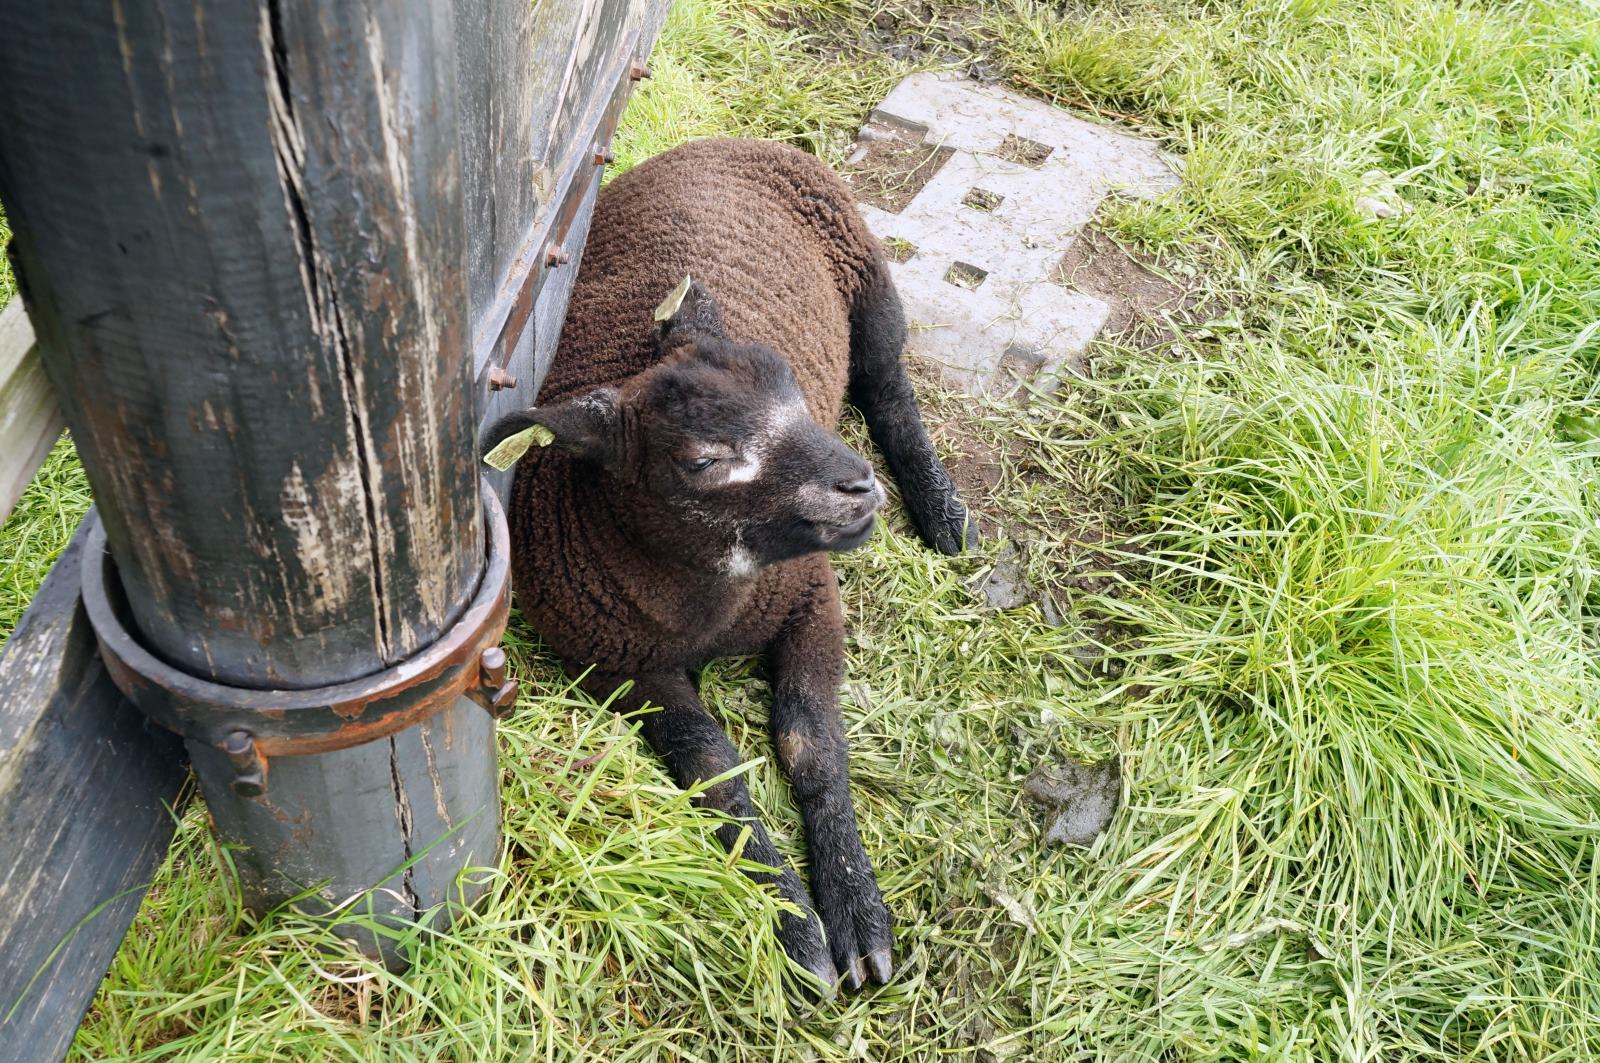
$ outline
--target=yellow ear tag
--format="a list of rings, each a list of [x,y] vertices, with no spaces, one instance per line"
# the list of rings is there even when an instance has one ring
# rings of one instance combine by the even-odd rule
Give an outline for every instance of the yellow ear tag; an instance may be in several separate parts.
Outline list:
[[[536,424],[527,429],[508,436],[488,452],[483,458],[484,462],[499,471],[506,471],[516,462],[534,445],[545,447],[550,445],[554,440],[554,435],[548,428]]]
[[[691,276],[687,273],[682,281],[677,285],[654,311],[654,321],[659,322],[665,322],[671,319],[678,311],[691,285]]]

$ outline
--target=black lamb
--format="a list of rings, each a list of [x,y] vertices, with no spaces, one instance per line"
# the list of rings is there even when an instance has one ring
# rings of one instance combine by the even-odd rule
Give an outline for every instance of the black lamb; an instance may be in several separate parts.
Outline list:
[[[975,540],[964,508],[926,433],[901,357],[907,329],[879,244],[865,228],[845,187],[818,159],[770,141],[706,140],[672,149],[616,179],[600,195],[558,353],[537,407],[502,419],[486,434],[486,447],[537,423],[554,435],[552,447],[530,451],[516,470],[509,508],[515,593],[527,621],[597,699],[633,684],[614,704],[623,712],[659,707],[638,717],[642,732],[682,787],[723,775],[742,759],[698,699],[694,674],[710,658],[763,652],[774,670],[774,745],[802,813],[809,844],[811,893],[771,845],[741,778],[710,786],[700,800],[732,817],[718,834],[730,846],[748,825],[746,856],[777,871],[763,876],[805,914],[783,918],[778,934],[789,954],[831,988],[839,976],[852,988],[891,977],[891,922],[857,829],[837,700],[845,660],[842,616],[828,552],[854,549],[870,536],[884,495],[870,465],[834,432],[845,395],[860,409],[924,541],[942,552],[956,553]],[[670,319],[657,324],[652,312],[687,274],[694,281]]]

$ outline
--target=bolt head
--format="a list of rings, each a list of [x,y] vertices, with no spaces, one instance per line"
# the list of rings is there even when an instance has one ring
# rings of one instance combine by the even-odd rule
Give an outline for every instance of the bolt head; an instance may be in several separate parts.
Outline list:
[[[480,659],[481,677],[482,685],[492,690],[501,686],[505,681],[507,666],[507,660],[504,650],[497,646],[483,650]]]
[[[517,379],[500,366],[490,367],[488,375],[488,384],[491,390],[514,389],[517,385]]]

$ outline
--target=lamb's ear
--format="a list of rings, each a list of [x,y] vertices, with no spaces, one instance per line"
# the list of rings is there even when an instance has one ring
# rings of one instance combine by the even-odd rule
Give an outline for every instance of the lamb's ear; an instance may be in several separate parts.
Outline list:
[[[537,425],[547,429],[553,437],[550,443],[582,459],[608,466],[616,461],[620,452],[618,393],[612,388],[599,388],[569,400],[513,412],[502,417],[485,430],[480,441],[480,453],[487,454],[509,437]]]
[[[534,418],[532,409],[511,412],[505,415],[483,430],[479,443],[479,451],[480,457],[488,455],[502,442],[509,437],[527,429],[538,423]]]
[[[659,340],[663,350],[701,338],[725,338],[722,313],[717,303],[700,282],[686,278],[689,282],[676,308],[659,325]]]
[[[620,456],[621,438],[618,392],[610,388],[598,388],[572,399],[527,411],[532,423],[542,425],[554,435],[553,445],[582,459],[606,466],[614,464]]]

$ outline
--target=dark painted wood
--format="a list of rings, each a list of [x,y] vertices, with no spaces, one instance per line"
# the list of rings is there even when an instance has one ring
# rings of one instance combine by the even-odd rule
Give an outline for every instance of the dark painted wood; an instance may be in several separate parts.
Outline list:
[[[477,404],[470,354],[470,295],[453,8],[388,0],[270,0],[247,6],[165,0],[107,5],[0,0],[0,17],[28,31],[0,35],[0,194],[14,231],[19,288],[37,330],[39,349],[92,484],[135,625],[148,649],[190,674],[238,687],[299,690],[370,676],[434,643],[457,617],[477,586],[485,556],[475,448]],[[459,703],[432,721],[365,747],[272,760],[266,795],[246,800],[226,789],[234,771],[205,746],[191,748],[219,835],[250,849],[237,861],[248,899],[259,912],[315,886],[307,907],[323,910],[379,885],[364,904],[390,923],[452,898],[454,874],[469,863],[493,863],[498,852],[492,724],[475,704]],[[397,959],[385,942],[353,925],[343,928],[369,951]]]
[[[77,572],[84,533],[80,531],[54,568],[0,654],[0,946],[0,1057],[19,1063],[42,1063],[62,1058],[166,851],[175,826],[169,805],[176,800],[187,770],[177,738],[151,725],[121,697],[97,661],[92,632],[79,602]]]
[[[533,46],[534,11],[568,7],[564,4],[531,4],[526,0],[454,0],[457,29],[457,90],[460,103],[460,129],[465,230],[474,332],[503,282],[528,227],[550,189],[538,186],[533,147],[534,113],[540,85],[538,68],[528,62]]]
[[[480,888],[462,895],[455,886],[456,874],[464,867],[497,865],[499,853],[499,814],[493,717],[463,697],[440,713],[391,737],[324,754],[272,758],[267,792],[259,798],[241,798],[231,788],[232,768],[219,749],[190,741],[187,745],[220,838],[243,847],[235,856],[246,904],[257,912],[270,909],[286,898],[309,891],[296,907],[322,915],[356,898],[350,910],[367,920],[339,922],[334,929],[371,955],[382,955],[396,968],[405,962],[395,938],[373,930],[373,922],[400,930],[423,909],[447,902],[476,901]]]
[[[556,353],[567,304],[581,263],[582,247],[580,242],[570,264],[553,274],[541,290],[529,326],[508,360],[507,369],[518,382],[515,388],[490,393],[484,423],[490,423],[507,413],[533,405]],[[600,185],[600,174],[596,171],[592,176],[581,207],[573,223],[573,233],[586,235]],[[502,472],[485,466],[482,473],[503,500],[508,499],[513,468]]]
[[[623,60],[647,55],[649,40],[640,34],[652,6],[632,0],[582,0],[583,12],[558,103],[552,116],[550,136],[542,151],[556,174],[567,174],[573,162],[593,153],[595,127],[609,100],[609,89],[624,68]]]
[[[591,17],[596,0],[572,0],[565,3],[540,3],[534,5],[531,44],[530,76],[531,80],[530,146],[536,177],[542,191],[541,204],[557,201],[563,174],[560,158],[553,158],[550,146],[555,122],[566,95],[574,90],[569,75],[585,20]]]
[[[515,388],[489,394],[481,421],[485,424],[512,410],[532,405],[556,352],[567,303],[576,276],[603,168],[595,164],[596,149],[607,149],[627,95],[633,63],[646,59],[670,8],[669,0],[580,0],[574,3],[536,5],[532,34],[534,54],[533,147],[537,180],[543,193],[538,213],[531,219],[523,246],[537,251],[560,243],[571,260],[541,277],[531,317],[517,344],[495,353],[517,383]],[[509,487],[510,473],[484,472],[504,499]],[[577,210],[563,214],[569,196],[576,196]]]
[[[529,248],[541,249],[561,222],[574,261],[548,276],[511,363],[522,384],[498,403],[530,402],[554,352],[599,177],[591,159],[613,86],[658,32],[668,0],[406,5],[394,0],[266,0],[253,7],[157,0],[141,4],[0,0],[0,15],[27,31],[0,35],[0,194],[13,226],[22,294],[37,325],[41,354],[94,486],[139,628],[151,648],[193,674],[242,686],[301,689],[373,673],[433,641],[469,597],[483,555],[472,440],[482,401],[471,359],[478,323]],[[164,850],[184,759],[179,742],[150,728],[109,686],[76,599],[74,546],[0,656],[0,876],[0,1040],[23,1060],[60,1058]],[[355,908],[391,925],[458,894],[457,869],[498,857],[493,722],[464,699],[427,722],[378,742],[315,756],[275,758],[266,796],[243,800],[226,788],[232,769],[208,746],[191,747],[220,836],[244,847],[237,858],[249,902],[260,911],[307,887],[306,907],[322,911],[370,888]],[[349,923],[343,928],[369,950],[393,951]],[[577,212],[557,216],[575,187]]]
[[[481,531],[470,443],[477,417],[466,350],[469,334],[452,14],[445,5],[280,0],[246,8],[165,0],[111,6],[2,0],[0,11],[30,32],[0,35],[0,194],[14,231],[20,289],[94,491],[140,628],[157,650],[182,668],[241,686],[313,686],[380,669],[435,639],[467,597],[481,562]]]

